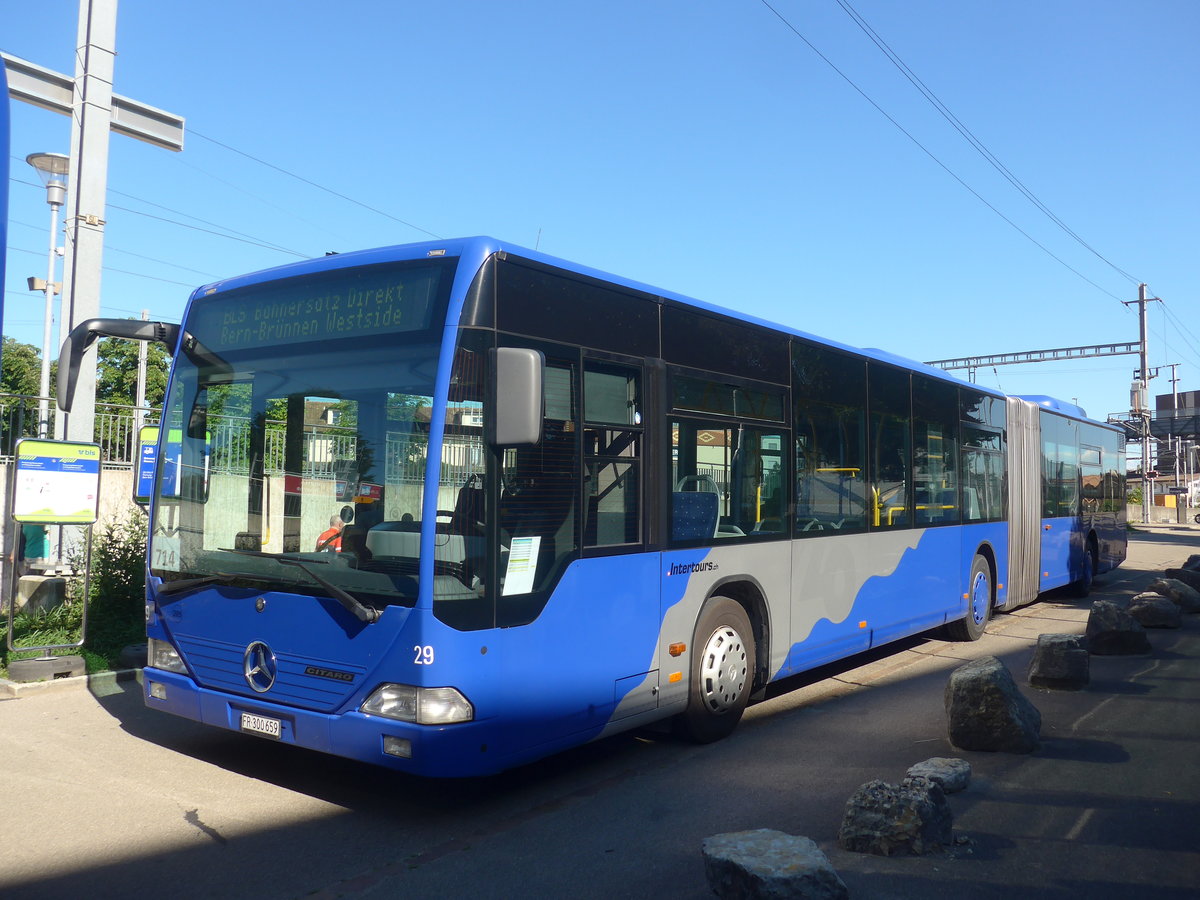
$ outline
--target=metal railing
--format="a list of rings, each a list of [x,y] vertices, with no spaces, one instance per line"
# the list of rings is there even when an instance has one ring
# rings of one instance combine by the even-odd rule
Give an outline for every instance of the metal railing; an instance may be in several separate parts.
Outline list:
[[[142,424],[155,424],[158,416],[158,410],[120,405],[100,403],[95,408],[94,441],[102,447],[102,459],[105,464],[131,465],[136,456],[138,430]],[[27,395],[0,394],[0,457],[10,458],[14,455],[16,443],[21,439],[38,437],[40,432],[39,405],[43,398]],[[57,414],[57,405],[50,398],[48,418],[44,432],[45,436],[53,437]]]
[[[160,410],[101,403],[96,405],[94,441],[101,446],[103,464],[111,466],[133,466],[138,454],[138,431],[143,424],[158,425]],[[354,430],[331,425],[315,424],[304,426],[302,476],[310,479],[333,480],[358,458],[358,437]],[[250,469],[250,418],[233,416],[211,416],[209,421],[210,465],[215,473],[248,473]],[[384,469],[388,484],[414,484],[424,481],[428,443],[427,435],[409,432],[388,432]],[[0,394],[0,459],[13,457],[19,439],[39,436],[39,398],[35,396]],[[471,475],[484,471],[483,440],[474,436],[448,435],[443,445],[441,483],[460,486]],[[268,419],[265,436],[265,475],[280,475],[284,473],[285,423]],[[55,407],[52,403],[48,434],[53,435]]]

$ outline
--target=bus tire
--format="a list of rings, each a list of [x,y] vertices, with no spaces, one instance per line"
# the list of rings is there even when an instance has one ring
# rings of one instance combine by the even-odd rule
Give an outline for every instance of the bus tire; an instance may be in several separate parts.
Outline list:
[[[973,561],[968,586],[968,607],[966,616],[962,619],[948,624],[947,629],[951,640],[966,642],[977,641],[984,635],[993,607],[993,598],[992,571],[989,563],[983,555],[976,554]]]
[[[752,626],[744,608],[733,599],[713,595],[705,604],[698,619],[693,636],[688,706],[675,722],[679,734],[697,743],[709,743],[725,737],[733,731],[747,706],[753,685],[756,662],[756,651]]]
[[[1089,539],[1083,557],[1083,571],[1081,577],[1071,584],[1071,593],[1078,598],[1085,598],[1089,596],[1098,564],[1098,553],[1094,540]]]

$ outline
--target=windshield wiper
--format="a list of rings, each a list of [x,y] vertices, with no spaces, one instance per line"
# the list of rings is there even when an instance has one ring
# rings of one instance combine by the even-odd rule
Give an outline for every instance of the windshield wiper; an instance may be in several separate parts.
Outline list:
[[[225,573],[217,573],[209,575],[161,583],[156,589],[156,593],[160,595],[169,595],[195,589],[210,584],[222,582],[236,577]]]
[[[271,558],[284,565],[289,565],[299,568],[312,578],[317,584],[331,593],[345,609],[365,624],[371,624],[378,620],[380,615],[379,611],[365,605],[347,591],[326,579],[310,569],[308,563],[313,562],[324,565],[329,565],[325,561],[300,560],[288,555],[261,551],[221,548],[226,552],[247,556]]]
[[[182,593],[211,584],[222,583],[231,584],[239,580],[264,581],[268,579],[251,575],[228,573],[217,573],[208,575],[172,581],[164,581],[154,590],[159,597]]]

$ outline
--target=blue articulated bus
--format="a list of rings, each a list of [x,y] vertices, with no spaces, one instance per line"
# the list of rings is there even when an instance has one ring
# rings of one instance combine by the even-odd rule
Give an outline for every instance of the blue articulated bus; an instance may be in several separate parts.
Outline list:
[[[1120,433],[1053,399],[1008,397],[882,352],[850,348],[484,237],[340,254],[215,283],[193,293],[182,325],[99,319],[77,327],[63,348],[66,395],[83,349],[100,334],[163,341],[175,355],[162,421],[148,556],[146,704],[204,723],[424,775],[463,776],[497,772],[613,733],[669,718],[691,739],[710,742],[731,732],[749,701],[774,680],[941,625],[958,639],[978,639],[992,613],[1029,603],[1042,591],[1071,583],[1080,592],[1125,557],[1123,444]]]

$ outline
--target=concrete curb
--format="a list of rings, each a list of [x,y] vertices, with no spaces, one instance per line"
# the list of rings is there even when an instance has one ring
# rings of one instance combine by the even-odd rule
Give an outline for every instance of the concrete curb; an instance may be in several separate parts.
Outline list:
[[[141,668],[109,671],[75,677],[55,679],[51,681],[29,682],[16,682],[0,678],[0,699],[18,699],[26,696],[86,690],[96,694],[107,694],[115,692],[119,683],[134,680],[141,682],[142,678]]]

